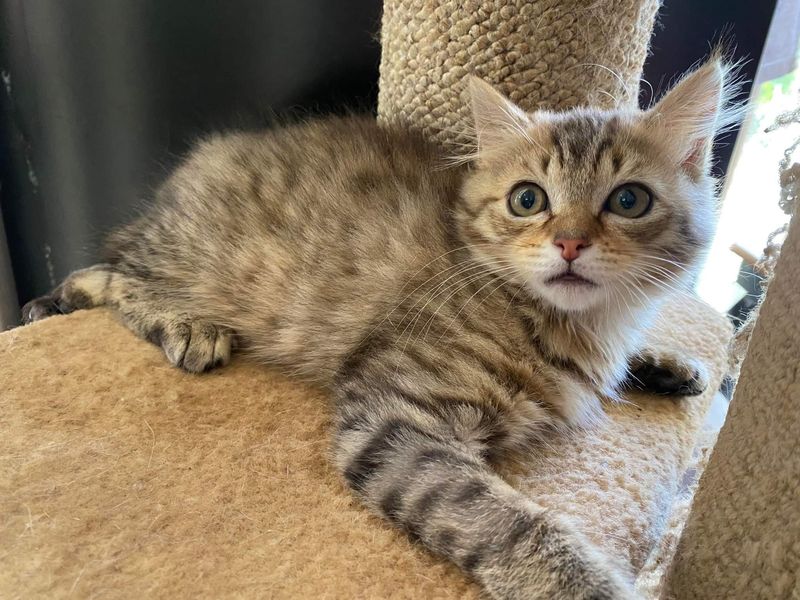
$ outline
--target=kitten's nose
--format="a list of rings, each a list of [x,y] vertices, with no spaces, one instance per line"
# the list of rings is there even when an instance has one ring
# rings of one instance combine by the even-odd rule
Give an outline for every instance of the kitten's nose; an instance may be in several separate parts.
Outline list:
[[[553,243],[561,249],[561,255],[563,259],[569,262],[573,261],[579,257],[581,250],[590,246],[590,242],[586,239],[582,238],[556,238]]]

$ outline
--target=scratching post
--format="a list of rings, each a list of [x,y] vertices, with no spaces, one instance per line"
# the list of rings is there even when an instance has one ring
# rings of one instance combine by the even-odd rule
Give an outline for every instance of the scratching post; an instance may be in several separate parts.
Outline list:
[[[602,0],[598,2],[573,0],[386,0],[383,14],[378,117],[382,120],[422,130],[432,139],[456,148],[460,143],[469,141],[462,128],[471,118],[462,82],[467,73],[477,75],[492,84],[524,109],[564,109],[584,104],[606,107],[636,101],[643,66],[660,0]]]
[[[797,295],[800,285],[800,218],[795,214],[752,334],[728,416],[701,480],[668,577],[666,599],[699,598],[712,600],[734,598],[771,599],[800,597],[800,419],[800,306]]]
[[[477,599],[480,591],[460,571],[411,543],[402,533],[367,513],[340,481],[327,460],[329,412],[320,393],[239,358],[222,370],[194,377],[169,366],[158,349],[136,338],[101,308],[57,317],[0,334],[0,597],[124,596],[129,597],[416,598]],[[525,108],[633,101],[658,2],[653,0],[496,2],[387,0],[384,19],[379,119],[418,128],[453,150],[460,147],[466,102],[460,83],[468,71],[495,83]],[[628,404],[609,407],[610,418],[600,429],[553,441],[548,450],[530,459],[530,473],[517,476],[515,484],[542,503],[573,517],[575,525],[635,574],[660,536],[713,389],[699,397],[676,401],[631,394]],[[652,343],[685,350],[705,362],[715,387],[727,366],[724,347],[730,332],[724,319],[699,302],[683,299],[666,307]]]

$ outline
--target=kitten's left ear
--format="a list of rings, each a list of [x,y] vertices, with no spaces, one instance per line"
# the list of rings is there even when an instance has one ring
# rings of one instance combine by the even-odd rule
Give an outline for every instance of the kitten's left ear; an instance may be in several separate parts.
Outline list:
[[[729,100],[736,90],[731,74],[733,69],[719,57],[714,57],[678,82],[657,104],[646,113],[646,123],[658,130],[672,156],[691,177],[697,178],[707,173],[710,167],[712,143],[715,136],[722,129],[738,121],[742,107],[730,107]]]
[[[484,151],[509,140],[514,137],[527,136],[526,130],[531,124],[529,116],[522,110],[487,83],[475,76],[468,76],[468,86],[471,102],[473,118],[479,151]]]

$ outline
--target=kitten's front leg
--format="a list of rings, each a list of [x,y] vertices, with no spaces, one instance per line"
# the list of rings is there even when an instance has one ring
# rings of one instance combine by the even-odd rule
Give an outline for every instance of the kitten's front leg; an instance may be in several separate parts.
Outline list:
[[[233,331],[227,328],[170,308],[165,290],[169,289],[169,282],[156,282],[126,274],[111,265],[101,264],[71,273],[63,283],[48,295],[30,301],[22,308],[22,322],[26,324],[54,315],[70,313],[76,310],[106,305],[112,307],[121,317],[126,326],[139,336],[162,348],[169,361],[174,365],[192,373],[199,373],[226,364],[230,357],[232,344],[235,340]]]
[[[693,396],[698,395],[705,391],[709,384],[709,376],[705,367],[700,361],[670,352],[661,352],[650,349],[645,349],[629,360],[629,375],[624,385],[627,389],[646,390],[657,394],[681,396]]]

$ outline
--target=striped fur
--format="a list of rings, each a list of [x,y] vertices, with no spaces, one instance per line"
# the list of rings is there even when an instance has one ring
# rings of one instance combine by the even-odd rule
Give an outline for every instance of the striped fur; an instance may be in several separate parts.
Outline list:
[[[690,121],[698,135],[710,135],[686,109],[602,112],[585,110],[527,115],[481,84],[473,84],[478,151],[470,167],[442,169],[443,156],[413,133],[380,128],[369,118],[330,119],[261,133],[219,135],[200,144],[157,193],[154,204],[139,219],[110,235],[105,263],[74,273],[50,295],[24,307],[24,320],[100,305],[112,306],[135,333],[162,347],[171,363],[196,373],[226,362],[235,344],[258,360],[330,389],[335,408],[334,458],[345,480],[367,506],[474,576],[494,598],[630,598],[629,583],[558,516],[519,494],[496,473],[507,461],[523,461],[549,435],[602,418],[600,398],[615,398],[651,309],[665,291],[689,273],[709,239],[715,187],[703,163],[706,138],[679,139],[663,130]],[[630,180],[645,182],[656,194],[655,206],[646,218],[624,221],[603,213],[602,205],[611,188]],[[597,282],[596,290],[551,286],[546,275],[564,266],[552,241],[558,235],[587,236],[593,243],[573,267]],[[713,63],[681,83],[676,90],[694,111],[714,120],[722,93],[722,69]],[[535,181],[549,192],[552,205],[545,215],[520,220],[507,212],[507,194],[518,181]],[[657,380],[669,390],[696,393],[704,387],[697,371],[648,351],[649,362],[684,375]],[[716,77],[717,98],[705,103],[693,90],[708,94]]]

